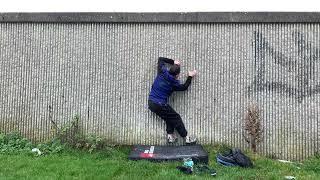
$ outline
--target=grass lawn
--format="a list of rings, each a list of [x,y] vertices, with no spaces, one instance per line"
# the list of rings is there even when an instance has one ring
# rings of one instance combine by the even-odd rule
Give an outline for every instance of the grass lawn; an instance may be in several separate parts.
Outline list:
[[[217,152],[217,148],[206,146],[205,148],[209,153],[210,162],[209,165],[217,170],[217,177],[212,177],[209,175],[186,175],[180,172],[176,168],[177,165],[181,165],[183,163],[175,162],[156,163],[145,161],[131,161],[126,158],[131,148],[127,147],[117,147],[112,150],[108,150],[90,153],[82,151],[72,150],[67,150],[60,154],[53,154],[45,156],[36,157],[30,154],[6,155],[4,154],[0,155],[0,179],[284,179],[284,176],[293,176],[297,179],[320,179],[320,158],[313,158],[305,161],[301,164],[297,163],[290,164],[277,161],[254,155],[250,155],[256,167],[250,169],[246,169],[235,167],[225,167],[218,165],[215,161],[215,157]]]

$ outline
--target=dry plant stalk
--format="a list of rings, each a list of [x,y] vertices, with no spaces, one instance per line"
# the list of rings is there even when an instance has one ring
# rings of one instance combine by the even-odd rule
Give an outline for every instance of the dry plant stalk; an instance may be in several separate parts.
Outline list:
[[[247,112],[245,118],[244,128],[245,130],[243,133],[243,135],[245,139],[250,145],[251,148],[253,152],[257,152],[257,145],[262,139],[262,131],[263,133],[261,122],[260,114],[258,108],[256,104],[252,104],[248,106]]]

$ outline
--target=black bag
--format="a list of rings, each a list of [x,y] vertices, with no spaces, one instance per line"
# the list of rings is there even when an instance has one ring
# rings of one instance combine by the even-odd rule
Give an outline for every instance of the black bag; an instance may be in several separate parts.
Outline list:
[[[249,157],[248,157],[244,154],[242,153],[240,149],[233,149],[232,151],[234,160],[235,160],[238,165],[242,167],[252,167],[253,165]]]
[[[249,167],[253,167],[253,163],[251,162],[250,158],[246,156],[246,155],[242,153],[240,149],[234,148],[236,149],[230,149],[223,154],[218,154],[217,158],[217,162],[220,164],[227,166],[234,166]]]

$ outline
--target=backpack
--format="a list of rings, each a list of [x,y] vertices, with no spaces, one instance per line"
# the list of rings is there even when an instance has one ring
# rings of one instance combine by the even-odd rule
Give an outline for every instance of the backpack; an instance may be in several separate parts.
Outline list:
[[[236,148],[232,149],[228,149],[224,154],[218,154],[217,157],[217,162],[220,164],[227,166],[234,166],[249,167],[253,167],[253,163],[251,161],[249,157],[242,153],[240,149]]]

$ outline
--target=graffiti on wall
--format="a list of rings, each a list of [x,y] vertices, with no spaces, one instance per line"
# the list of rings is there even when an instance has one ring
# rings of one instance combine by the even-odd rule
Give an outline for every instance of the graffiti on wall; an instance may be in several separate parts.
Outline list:
[[[315,75],[316,71],[315,67],[319,64],[320,53],[319,48],[313,47],[311,43],[307,41],[305,35],[300,32],[293,32],[291,35],[294,42],[294,46],[296,53],[293,57],[277,50],[266,40],[262,33],[255,31],[254,36],[253,46],[255,69],[255,76],[252,84],[249,88],[249,92],[269,91],[285,93],[287,95],[296,98],[300,103],[304,98],[320,93],[320,84],[317,84],[318,80]],[[286,74],[293,74],[294,77],[293,82],[285,81],[280,78],[274,78],[274,76],[283,76],[282,72],[276,72],[270,78],[270,69],[267,67],[268,63],[279,68]]]

